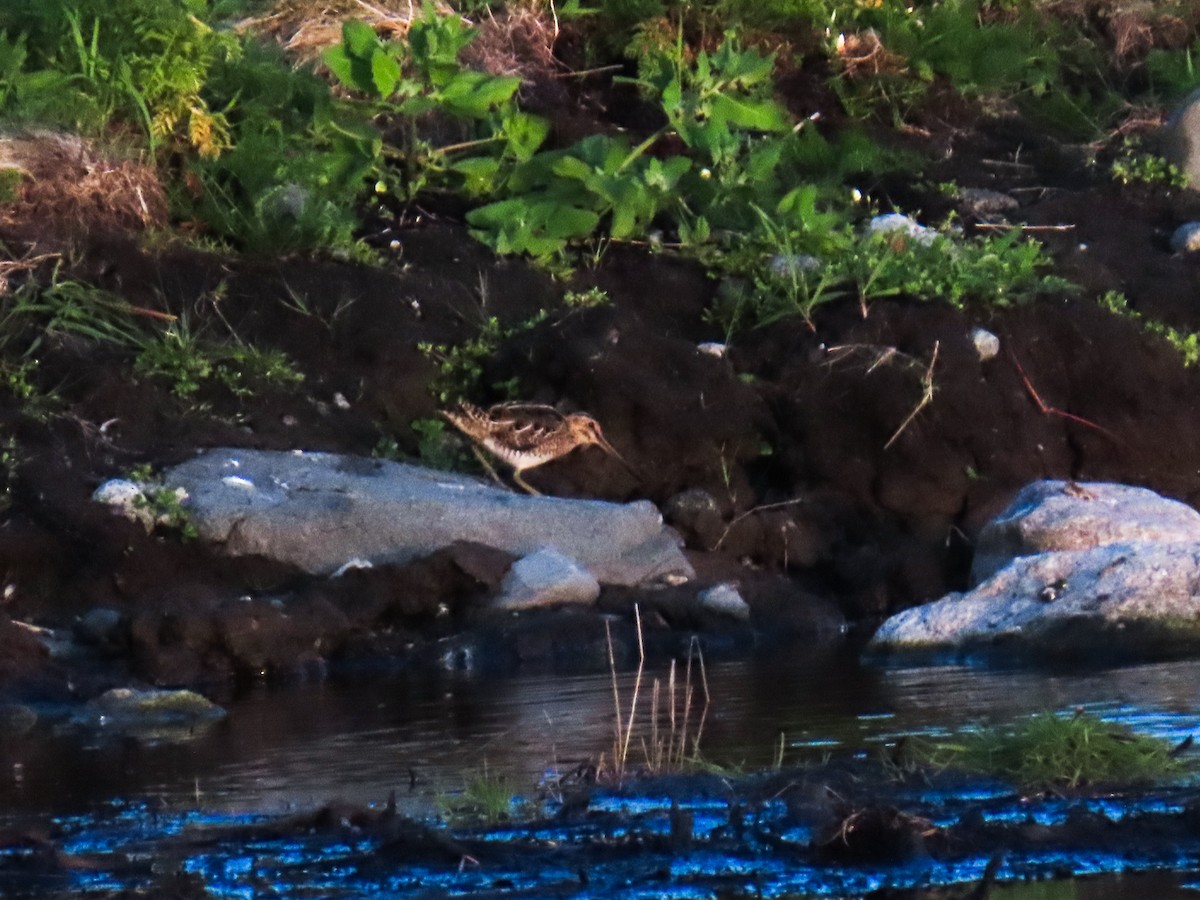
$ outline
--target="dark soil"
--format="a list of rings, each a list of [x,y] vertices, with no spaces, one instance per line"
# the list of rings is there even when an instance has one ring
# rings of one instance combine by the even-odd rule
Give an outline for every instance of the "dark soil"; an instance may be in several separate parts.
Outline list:
[[[0,431],[17,441],[0,539],[4,591],[0,621],[0,676],[18,694],[71,694],[99,685],[66,677],[71,664],[49,657],[15,620],[62,628],[99,607],[119,612],[121,625],[100,635],[89,659],[99,682],[132,676],[159,684],[318,674],[330,665],[385,655],[401,666],[431,658],[430,641],[478,631],[511,648],[513,629],[528,628],[509,662],[573,655],[574,640],[599,648],[603,627],[552,614],[531,624],[491,623],[479,604],[510,562],[483,548],[454,548],[410,566],[377,570],[334,585],[259,561],[229,562],[215,549],[144,531],[89,501],[95,487],[139,464],[169,465],[204,447],[224,445],[371,454],[386,440],[417,456],[416,420],[437,418],[436,367],[419,343],[454,345],[474,337],[488,316],[514,328],[548,309],[549,318],[503,342],[470,392],[479,403],[503,398],[502,384],[515,384],[520,397],[593,414],[640,478],[592,447],[528,474],[540,491],[564,496],[654,500],[682,535],[701,575],[696,585],[638,596],[651,624],[673,635],[662,647],[680,646],[697,629],[732,647],[837,630],[837,610],[862,623],[964,586],[974,533],[1026,482],[1044,477],[1131,482],[1194,504],[1200,501],[1200,373],[1134,320],[1100,310],[1097,294],[1121,289],[1137,311],[1182,329],[1200,330],[1200,262],[1170,254],[1166,240],[1177,223],[1200,216],[1200,195],[1114,185],[1077,152],[1014,117],[989,119],[959,102],[922,121],[925,131],[890,138],[939,158],[919,180],[881,179],[876,198],[931,217],[947,212],[949,201],[930,186],[944,181],[1005,191],[1022,201],[1013,221],[1054,228],[1035,232],[1082,291],[1013,308],[967,309],[904,299],[823,307],[812,326],[796,319],[736,334],[724,359],[698,351],[697,343],[726,339],[705,317],[717,287],[693,262],[618,246],[565,283],[520,261],[495,259],[449,211],[412,210],[366,225],[368,241],[397,247],[381,268],[327,259],[249,260],[174,246],[155,249],[117,226],[84,233],[75,223],[9,222],[0,237],[10,247],[71,251],[61,273],[107,288],[136,306],[184,317],[202,336],[282,349],[305,376],[299,388],[257,385],[247,397],[210,385],[184,401],[162,380],[135,376],[129,353],[64,334],[48,334],[37,351],[36,385],[52,396],[41,416],[7,390],[0,395]],[[721,579],[737,581],[756,612],[751,624],[732,631],[698,617],[677,599]],[[584,311],[563,306],[563,291],[593,286],[606,290],[613,303]],[[811,91],[818,80],[799,71],[785,78],[794,108],[830,100]],[[1000,337],[1001,354],[982,362],[971,340],[977,326]],[[609,590],[600,605],[629,619],[630,593]],[[577,110],[593,108],[571,94],[557,99]],[[932,401],[918,409],[931,370]]]

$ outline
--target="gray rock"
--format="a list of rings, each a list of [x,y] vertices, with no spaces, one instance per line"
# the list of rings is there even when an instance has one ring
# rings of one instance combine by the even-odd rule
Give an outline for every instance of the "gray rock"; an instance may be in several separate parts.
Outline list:
[[[696,596],[701,607],[710,612],[727,616],[742,621],[749,621],[751,613],[750,607],[733,585],[728,583],[721,583],[702,591]]]
[[[978,216],[992,216],[1016,210],[1020,207],[1019,201],[1010,195],[997,191],[981,188],[963,188],[957,191],[957,196],[965,211]]]
[[[1164,157],[1188,176],[1192,189],[1200,188],[1200,89],[1187,97],[1174,112],[1164,128],[1162,136],[1162,149]]]
[[[1076,550],[1053,551],[1016,559],[967,594],[952,594],[933,603],[901,612],[884,622],[868,646],[868,651],[964,650],[1002,646],[1056,659],[1065,655],[1088,657],[1111,653],[1150,657],[1167,650],[1200,649],[1200,543],[1127,542]]]
[[[227,712],[201,695],[189,690],[143,690],[131,688],[114,688],[89,701],[74,718],[79,723],[127,729],[152,728],[175,726],[189,726],[223,718]]]
[[[465,476],[390,461],[322,453],[287,453],[223,448],[210,450],[164,473],[165,483],[187,490],[186,510],[201,539],[220,544],[230,556],[259,555],[296,566],[313,574],[328,574],[354,559],[373,563],[404,563],[460,541],[480,543],[521,557],[548,546],[577,561],[600,583],[630,585],[673,574],[691,577],[694,572],[682,553],[677,536],[664,526],[658,510],[649,501],[621,504],[516,494]]]
[[[1185,504],[1165,498],[1149,489],[1113,483],[1078,483],[1054,480],[1044,480],[1029,484],[1019,492],[1007,508],[980,531],[971,575],[974,583],[988,578],[1016,558],[1050,551],[1079,550],[1126,542],[1200,542],[1200,513]]]
[[[1197,252],[1200,248],[1200,222],[1189,222],[1179,226],[1174,232],[1170,240],[1171,249],[1178,253]]]
[[[515,562],[501,584],[501,593],[492,604],[496,609],[521,610],[568,604],[593,604],[600,594],[600,585],[594,577],[574,560],[551,548],[542,548]]]

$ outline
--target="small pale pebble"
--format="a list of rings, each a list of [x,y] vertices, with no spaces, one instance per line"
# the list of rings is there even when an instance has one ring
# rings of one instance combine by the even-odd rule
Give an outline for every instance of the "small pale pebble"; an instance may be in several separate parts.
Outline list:
[[[340,410],[345,411],[351,409],[351,404],[341,392],[336,392],[333,396],[333,404]]]
[[[713,342],[704,342],[697,346],[698,351],[704,354],[718,358],[722,358],[726,355],[727,349],[725,343]]]
[[[931,244],[938,238],[939,234],[936,230],[920,224],[908,216],[896,213],[876,216],[870,220],[865,230],[866,235],[904,233],[920,244]]]
[[[998,337],[985,329],[976,327],[970,335],[980,361],[987,361],[997,356],[1000,350],[1000,341]]]
[[[822,266],[821,260],[811,255],[803,254],[776,254],[768,262],[768,269],[773,276],[780,278],[791,277],[801,273],[819,270]]]

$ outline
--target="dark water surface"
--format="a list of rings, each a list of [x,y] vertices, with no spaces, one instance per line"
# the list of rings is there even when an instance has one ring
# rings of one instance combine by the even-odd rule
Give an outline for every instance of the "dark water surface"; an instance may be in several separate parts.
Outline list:
[[[154,835],[199,824],[261,820],[261,816],[314,807],[337,798],[361,804],[381,804],[394,789],[401,812],[428,817],[446,794],[461,790],[466,779],[483,771],[507,777],[515,793],[532,796],[540,780],[611,752],[615,712],[610,674],[494,677],[455,671],[434,674],[359,678],[252,691],[228,702],[229,717],[194,733],[131,735],[81,727],[49,714],[25,735],[0,735],[0,824],[52,822],[80,846],[152,840]],[[785,762],[811,758],[825,748],[869,753],[902,734],[938,735],[1042,712],[1081,708],[1175,741],[1200,731],[1200,662],[1184,661],[1101,670],[1048,671],[951,665],[912,667],[863,666],[850,652],[796,653],[707,665],[710,700],[701,746],[706,759],[754,769],[772,764],[782,744]],[[1194,896],[1196,860],[1175,859],[1169,872],[1127,873],[1105,863],[1074,865],[1075,873],[1100,872],[1099,878],[1008,887],[996,896],[1018,900],[1055,897]],[[236,868],[250,857],[193,859],[188,870],[203,873],[211,888],[230,880],[230,895],[244,896]],[[784,873],[777,880],[787,891],[853,897],[881,883],[868,879],[829,889]],[[648,712],[653,678],[666,685],[667,669],[648,666],[639,697],[639,718]],[[617,678],[626,716],[635,676],[628,671]],[[978,878],[983,858],[942,879]],[[121,887],[122,882],[102,879],[90,887]],[[397,883],[389,889],[402,896],[409,889]]]
[[[274,812],[339,798],[364,803],[384,800],[392,789],[413,809],[483,769],[510,776],[515,786],[535,784],[549,770],[570,768],[611,749],[615,712],[610,674],[495,677],[448,671],[439,675],[367,678],[252,691],[228,703],[228,718],[182,739],[116,734],[51,721],[20,737],[0,737],[0,798],[7,809],[70,813],[115,800],[151,800],[169,806],[221,811]],[[1081,708],[1175,741],[1200,731],[1200,662],[1188,661],[1074,672],[958,666],[878,667],[860,665],[850,654],[798,658],[791,656],[726,662],[706,667],[711,700],[701,743],[704,756],[718,763],[760,767],[772,763],[783,740],[786,761],[821,747],[868,750],[903,734],[941,735],[978,724],[1005,722],[1035,713]],[[666,683],[667,669],[647,667],[639,704],[639,722],[648,712],[652,679]],[[619,676],[623,712],[627,713],[635,673]]]

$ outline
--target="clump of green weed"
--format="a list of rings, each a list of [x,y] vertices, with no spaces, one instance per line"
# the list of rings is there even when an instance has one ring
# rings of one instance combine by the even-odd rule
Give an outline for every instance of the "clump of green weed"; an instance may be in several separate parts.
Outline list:
[[[1185,368],[1189,368],[1200,361],[1200,332],[1186,332],[1159,321],[1145,318],[1142,314],[1129,306],[1128,299],[1123,293],[1116,291],[1109,291],[1097,300],[1101,307],[1114,314],[1129,318],[1139,323],[1144,331],[1161,337],[1178,353]]]
[[[149,464],[134,467],[128,479],[138,485],[142,493],[134,500],[134,508],[144,513],[143,519],[149,532],[159,525],[176,531],[185,541],[198,537],[198,532],[190,516],[190,510],[184,505],[188,495],[182,488],[168,486]]]
[[[0,109],[10,119],[60,125],[98,134],[115,120],[140,125],[152,149],[169,144],[189,148],[204,156],[218,156],[229,144],[228,124],[223,111],[210,106],[203,92],[208,74],[217,63],[238,53],[238,41],[232,34],[215,30],[202,21],[209,5],[207,0],[161,3],[144,0],[52,0],[35,4],[7,4],[0,18]]]
[[[203,339],[182,321],[162,331],[157,339],[146,340],[135,359],[134,370],[138,374],[167,381],[173,394],[183,399],[192,398],[206,383],[219,385],[237,397],[251,397],[255,390],[264,386],[285,387],[300,383],[304,377],[294,367],[283,352],[273,348],[262,348],[240,343],[222,343]]]
[[[1153,93],[1162,103],[1173,103],[1179,101],[1200,86],[1200,70],[1197,66],[1197,59],[1200,59],[1200,43],[1176,51],[1157,48],[1150,50],[1145,61],[1145,67]]]
[[[913,235],[903,231],[885,231],[856,236],[844,217],[817,209],[815,191],[810,187],[794,193],[789,216],[760,212],[760,226],[741,238],[736,252],[713,258],[716,269],[739,277],[722,291],[706,317],[724,329],[727,337],[742,328],[762,325],[795,315],[811,323],[815,310],[823,304],[849,296],[857,298],[865,317],[871,301],[891,297],[944,302],[960,308],[971,302],[1000,307],[1022,302],[1042,293],[1075,290],[1075,285],[1046,271],[1051,263],[1039,242],[1025,239],[1019,229],[965,238],[949,228]]]
[[[484,364],[505,341],[518,334],[536,327],[549,317],[544,309],[532,317],[512,326],[505,326],[495,316],[484,318],[475,336],[459,344],[453,345],[428,342],[418,343],[418,350],[435,363],[437,370],[429,389],[441,404],[460,401],[472,393],[482,376]]]
[[[481,772],[471,774],[465,777],[462,792],[441,794],[436,802],[440,818],[461,824],[480,822],[493,825],[510,820],[516,811],[517,801],[510,783],[506,777],[489,771],[485,765]]]
[[[1188,176],[1176,166],[1159,155],[1143,151],[1140,142],[1126,137],[1111,164],[1110,169],[1112,178],[1124,184],[1139,183],[1168,188],[1186,188],[1189,184]]]
[[[201,224],[201,229],[245,252],[276,255],[317,248],[345,251],[355,246],[356,206],[378,168],[382,142],[366,111],[334,100],[327,84],[310,71],[290,68],[279,49],[247,42],[241,55],[214,68],[205,90],[231,108],[228,114],[232,144],[219,158],[200,157],[186,162],[183,181],[172,192],[175,216]]]
[[[1050,263],[1040,243],[1024,238],[1018,227],[1007,232],[961,239],[946,230],[929,240],[916,240],[893,232],[869,235],[841,262],[858,288],[860,301],[899,295],[923,299],[937,299],[961,308],[968,300],[994,306],[1007,306],[1044,292],[1068,290],[1072,287],[1068,281],[1043,273]]]
[[[563,304],[570,309],[591,309],[611,305],[612,301],[607,292],[597,287],[593,287],[585,291],[566,291],[563,296]]]
[[[467,458],[463,450],[463,443],[450,435],[445,421],[441,419],[415,419],[409,425],[417,437],[417,454],[422,464],[437,469],[448,471],[461,471],[467,464]]]
[[[1180,777],[1196,769],[1193,761],[1174,753],[1170,742],[1139,733],[1122,724],[1106,721],[1094,715],[1079,711],[1072,715],[1042,714],[1006,727],[973,732],[962,739],[957,764],[965,768],[998,776],[1023,787],[1075,789],[1087,785],[1161,782]]]

